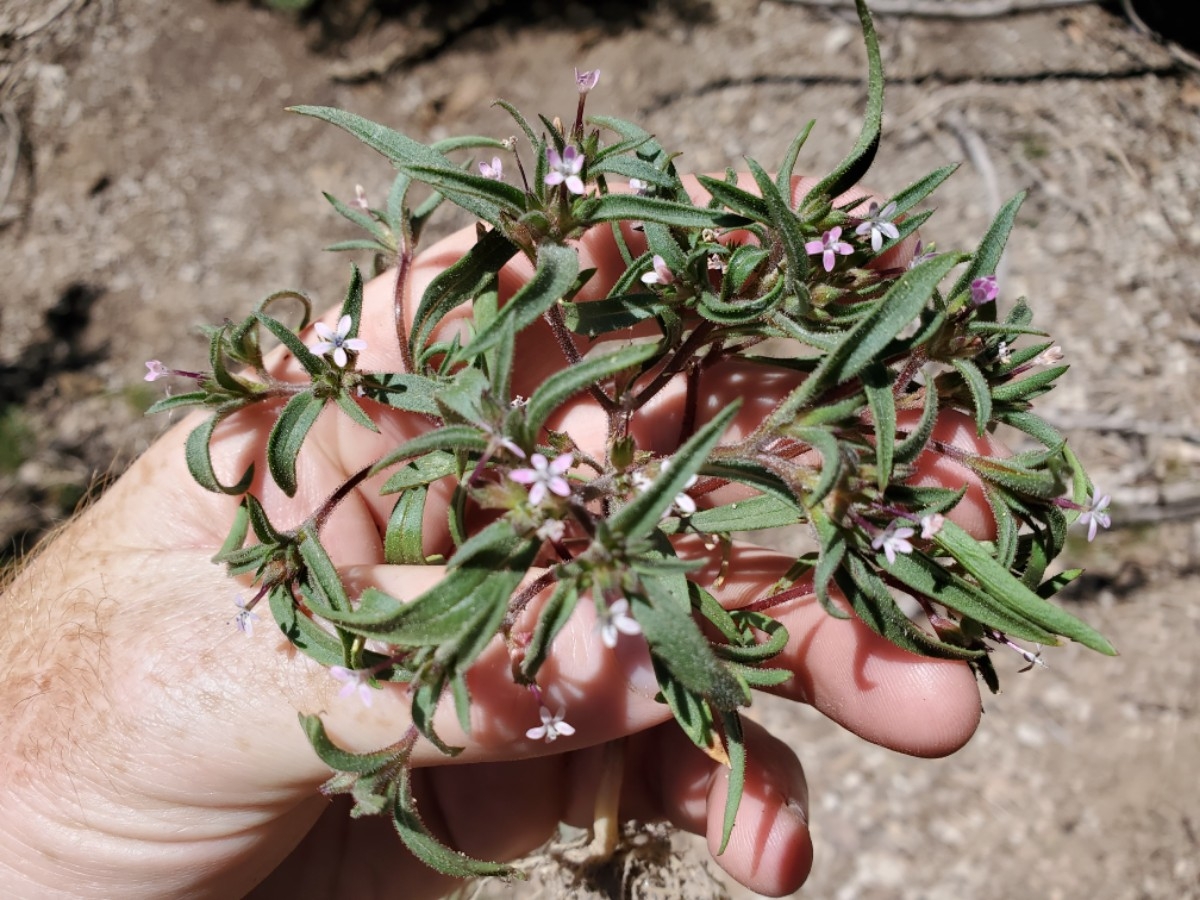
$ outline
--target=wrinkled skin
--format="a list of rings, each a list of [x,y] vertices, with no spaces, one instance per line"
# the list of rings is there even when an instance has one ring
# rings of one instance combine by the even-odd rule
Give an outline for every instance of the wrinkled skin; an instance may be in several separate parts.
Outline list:
[[[353,696],[342,698],[329,674],[287,645],[265,610],[251,639],[233,629],[234,595],[252,593],[209,561],[228,529],[236,500],[207,493],[192,482],[184,462],[183,442],[198,420],[191,416],[170,429],[97,503],[46,547],[3,596],[10,623],[0,641],[4,721],[0,750],[7,781],[0,797],[0,892],[8,896],[231,897],[253,891],[264,897],[434,897],[455,886],[405,853],[386,818],[350,820],[345,802],[323,798],[316,789],[328,776],[297,724],[297,712],[321,712],[333,739],[354,750],[371,750],[395,741],[410,724],[404,688],[388,685],[367,708]],[[451,761],[423,742],[416,750],[418,800],[428,826],[476,858],[511,859],[544,843],[559,821],[589,823],[604,742],[627,740],[622,815],[666,820],[719,844],[727,781],[724,769],[693,748],[657,702],[644,643],[627,636],[611,651],[598,638],[590,605],[582,603],[539,677],[548,696],[565,705],[576,734],[549,744],[528,740],[524,731],[538,723],[535,701],[511,681],[507,653],[497,640],[472,669],[473,728],[463,735],[452,713],[441,717],[439,731],[466,751]],[[776,692],[820,711],[869,741],[918,756],[940,756],[958,749],[977,727],[980,705],[974,676],[962,663],[919,658],[898,650],[857,622],[831,619],[809,595],[775,609],[792,639],[777,662],[795,675]],[[260,477],[254,488],[277,527],[293,527],[342,481],[395,443],[431,427],[419,417],[371,407],[383,433],[374,436],[331,407],[323,413],[299,457],[299,492],[289,499],[264,478],[264,443],[278,406],[235,417],[220,427],[212,449],[219,476],[230,482],[253,460]],[[766,895],[792,892],[805,880],[812,862],[806,783],[795,751],[749,721],[746,791],[729,847],[716,861],[739,882]],[[384,566],[381,537],[394,498],[378,496],[379,476],[353,492],[325,525],[322,538],[353,592],[370,585],[410,599],[442,577],[440,567]],[[702,382],[701,420],[737,397],[745,400],[732,432],[746,431],[795,384],[794,376],[765,377],[759,368],[729,362],[707,371]],[[392,314],[393,273],[368,284],[361,335],[369,342],[358,363],[365,371],[399,368]],[[756,600],[787,567],[786,557],[742,544],[717,595],[730,608]],[[632,428],[641,446],[667,454],[678,444],[683,385],[675,381],[635,418]],[[526,395],[563,360],[541,323],[519,336],[515,391]],[[406,301],[409,317],[425,285],[474,241],[471,229],[435,244],[415,261]],[[608,229],[596,229],[580,241],[581,268],[598,268],[586,296],[602,296],[622,268]],[[550,424],[599,452],[604,416],[584,394]],[[443,512],[449,490],[439,484],[427,502],[426,552],[449,552]],[[918,481],[961,486],[974,478],[955,462],[929,454],[919,461]],[[951,517],[982,538],[993,527],[976,486]],[[937,426],[939,439],[994,453],[963,418],[946,415]],[[501,273],[502,298],[531,272],[526,260],[514,260]],[[279,375],[295,375],[297,367],[277,351],[270,363]],[[717,568],[711,559],[695,577],[711,587]],[[681,555],[704,554],[699,544],[684,542]]]

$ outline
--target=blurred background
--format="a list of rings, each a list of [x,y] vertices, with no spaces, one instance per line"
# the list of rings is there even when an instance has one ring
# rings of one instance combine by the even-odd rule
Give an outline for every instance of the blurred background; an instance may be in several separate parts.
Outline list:
[[[389,164],[342,133],[282,111],[295,102],[342,106],[425,141],[464,131],[506,137],[516,129],[490,101],[502,95],[526,113],[573,114],[573,66],[603,70],[588,110],[642,121],[689,171],[720,171],[750,155],[771,168],[808,118],[818,119],[797,171],[826,172],[856,137],[865,96],[865,59],[849,0],[660,0],[656,2],[276,0],[275,7],[241,0],[0,0],[0,565],[8,564],[139,454],[167,424],[141,415],[162,388],[142,381],[145,359],[197,368],[207,355],[197,326],[243,315],[267,292],[292,286],[330,305],[343,296],[350,260],[319,248],[352,235],[319,192],[352,199],[356,183],[380,203],[391,180]],[[923,233],[944,248],[973,246],[1002,202],[1028,190],[1002,273],[1002,306],[1024,295],[1074,367],[1041,410],[1069,436],[1112,505],[1114,528],[1090,545],[1075,538],[1063,563],[1089,568],[1063,601],[1112,639],[1123,655],[1108,660],[1073,646],[1046,653],[1049,668],[1020,673],[1021,659],[998,659],[1005,692],[984,698],[986,716],[973,743],[947,761],[910,760],[837,731],[812,711],[766,702],[754,712],[798,748],[810,777],[817,871],[803,895],[816,898],[1054,898],[1200,898],[1200,338],[1200,50],[1188,3],[1057,0],[875,0],[888,83],[884,141],[869,183],[885,195],[950,160],[964,165],[934,199],[939,211]],[[751,897],[714,879],[695,842],[659,834],[629,858],[609,895],[636,897]],[[528,884],[483,886],[487,897],[589,896],[546,859]]]

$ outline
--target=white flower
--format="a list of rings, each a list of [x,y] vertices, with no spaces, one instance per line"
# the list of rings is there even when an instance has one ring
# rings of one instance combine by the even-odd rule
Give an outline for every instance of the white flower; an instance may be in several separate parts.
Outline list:
[[[1065,356],[1064,352],[1060,346],[1055,345],[1048,348],[1037,356],[1031,361],[1031,365],[1044,365],[1048,366],[1055,365],[1061,362]]]
[[[877,202],[871,200],[866,217],[856,228],[855,233],[859,236],[865,236],[869,234],[872,250],[878,254],[885,238],[893,240],[899,238],[899,232],[892,220],[895,216],[897,208],[895,202],[890,202],[881,210]]]
[[[649,191],[649,183],[635,177],[629,179],[629,189],[636,195],[644,195]]]
[[[564,721],[565,709],[560,707],[558,713],[552,715],[547,707],[543,705],[538,709],[542,724],[526,731],[526,737],[531,740],[543,740],[547,743],[552,743],[560,736],[572,736],[575,732],[575,728],[568,723]]]
[[[369,203],[364,189],[362,185],[356,183],[355,188],[355,199],[351,204],[365,211],[369,209]]]
[[[576,85],[580,94],[585,95],[593,89],[597,84],[601,73],[599,69],[587,70],[581,72],[577,67],[574,70]]]
[[[598,622],[598,626],[603,644],[610,648],[615,648],[619,639],[620,634],[633,635],[641,634],[642,630],[635,618],[629,613],[630,605],[627,599],[622,597],[610,605],[602,615]]]
[[[337,695],[344,698],[356,694],[361,702],[368,707],[372,705],[373,697],[373,689],[371,683],[371,674],[369,670],[357,669],[353,670],[339,665],[329,668],[330,675],[336,680],[343,684]]]
[[[557,519],[547,519],[536,530],[536,536],[544,541],[557,542],[561,541],[565,533],[565,523]]]
[[[915,529],[900,525],[900,519],[892,521],[887,527],[873,538],[871,545],[874,550],[883,550],[889,564],[894,564],[897,553],[909,554],[913,552],[913,547],[909,540],[915,533]]]
[[[921,538],[925,540],[929,540],[938,534],[944,525],[945,519],[943,515],[935,513],[921,518],[920,522],[922,527]]]
[[[348,337],[353,324],[350,315],[343,315],[339,321],[335,330],[330,328],[322,322],[314,322],[314,329],[319,339],[308,348],[318,354],[327,354],[331,352],[336,366],[344,368],[348,363],[347,349],[358,353],[367,348],[367,341],[354,337]]]
[[[1100,527],[1107,529],[1111,527],[1111,520],[1108,514],[1104,511],[1109,505],[1111,499],[1109,495],[1102,495],[1090,502],[1085,510],[1079,517],[1078,522],[1088,525],[1088,542],[1093,541]]]
[[[677,509],[684,515],[691,515],[695,513],[697,508],[695,501],[686,491],[693,487],[698,481],[698,475],[692,475],[685,483],[683,492],[678,493],[673,500],[672,506]],[[631,480],[634,488],[639,493],[645,493],[652,485],[654,480],[643,470],[634,473]],[[664,460],[660,465],[659,472],[660,476],[670,468],[671,460]],[[664,518],[670,513],[670,509],[664,511]]]

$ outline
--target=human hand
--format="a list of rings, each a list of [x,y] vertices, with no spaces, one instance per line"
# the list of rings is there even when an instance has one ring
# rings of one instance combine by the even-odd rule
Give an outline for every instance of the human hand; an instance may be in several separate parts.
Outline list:
[[[314,790],[329,775],[295,722],[296,711],[320,712],[338,744],[364,752],[394,742],[411,723],[406,693],[394,684],[372,693],[369,708],[355,695],[343,697],[326,670],[303,657],[265,620],[248,641],[231,626],[239,584],[209,562],[227,532],[236,500],[198,489],[184,466],[184,439],[196,422],[188,420],[168,432],[107,494],[42,553],[5,593],[10,625],[0,642],[5,708],[12,710],[0,750],[10,777],[0,805],[0,882],[12,896],[231,896],[260,885],[261,894],[386,896],[397,883],[412,897],[440,895],[452,884],[404,853],[386,819],[348,819],[346,803],[328,801]],[[511,680],[508,651],[497,641],[470,670],[473,716],[471,734],[461,733],[452,715],[439,722],[439,733],[466,750],[452,761],[424,743],[415,750],[418,801],[429,826],[473,857],[512,858],[543,843],[559,820],[587,824],[604,744],[629,735],[622,814],[645,819],[665,818],[719,845],[726,784],[722,768],[692,747],[653,698],[656,689],[644,645],[627,637],[612,651],[599,641],[586,603],[579,608],[539,678],[552,706],[563,705],[576,733],[545,745],[524,736],[537,721],[537,704]],[[973,677],[966,665],[907,655],[857,621],[832,620],[810,596],[774,609],[792,637],[777,663],[795,674],[778,693],[811,704],[867,740],[917,755],[940,755],[957,749],[974,730],[980,707]],[[429,425],[419,417],[379,409],[375,436],[335,411],[323,413],[300,456],[299,491],[291,499],[265,479],[264,445],[277,408],[248,410],[219,427],[212,449],[220,477],[231,481],[256,460],[255,492],[278,528],[294,527],[351,475]],[[806,878],[811,860],[803,774],[792,750],[749,722],[747,787],[730,845],[717,861],[738,880],[761,893],[789,893]],[[325,524],[321,538],[352,592],[372,585],[400,598],[413,598],[444,574],[439,566],[384,566],[381,533],[393,500],[378,495],[378,476],[347,495]],[[704,374],[700,419],[710,418],[737,396],[745,400],[730,433],[751,426],[796,384],[786,375],[765,383],[757,372],[731,361]],[[737,546],[718,597],[731,608],[759,599],[787,567],[789,558],[760,548]],[[396,369],[391,277],[369,284],[360,334],[369,343],[358,361],[362,370]],[[637,415],[632,430],[642,448],[668,455],[679,443],[683,389],[674,381]],[[523,332],[516,392],[527,394],[562,362],[547,331]],[[581,267],[599,270],[586,291],[601,291],[623,266],[605,228],[581,240]],[[551,421],[585,447],[603,441],[602,413],[584,396]],[[464,231],[431,248],[413,265],[410,299],[473,241]],[[450,492],[435,483],[426,507],[425,553],[449,553],[444,510]],[[976,481],[954,461],[929,453],[917,476],[957,487]],[[991,525],[977,490],[953,511],[958,523],[984,537]],[[948,418],[939,425],[938,439],[989,452],[967,422]],[[502,297],[530,273],[518,259],[501,272]],[[271,364],[281,378],[294,371],[285,354],[276,353]],[[712,559],[694,578],[711,586],[718,568]]]

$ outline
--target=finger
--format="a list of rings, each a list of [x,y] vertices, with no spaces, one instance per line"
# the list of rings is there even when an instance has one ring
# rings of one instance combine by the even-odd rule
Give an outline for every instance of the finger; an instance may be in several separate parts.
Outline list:
[[[709,849],[717,863],[743,886],[759,893],[777,897],[797,890],[810,873],[813,850],[808,825],[808,792],[803,770],[795,752],[755,722],[743,719],[746,759],[745,782],[735,824],[726,850],[720,854],[730,770],[695,747],[679,729],[669,724],[631,740],[622,812],[643,819],[664,817],[683,830],[706,836]]]

